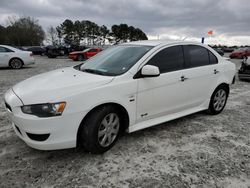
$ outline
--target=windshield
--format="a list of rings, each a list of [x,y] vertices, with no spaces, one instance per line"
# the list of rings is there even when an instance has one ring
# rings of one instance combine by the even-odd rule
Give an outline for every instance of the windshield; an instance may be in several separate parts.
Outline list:
[[[82,71],[89,72],[94,74],[98,74],[112,76],[120,75],[126,72],[127,71],[152,48],[152,46],[130,45],[122,45],[113,47],[107,49],[95,56],[90,59],[80,66],[80,70]]]

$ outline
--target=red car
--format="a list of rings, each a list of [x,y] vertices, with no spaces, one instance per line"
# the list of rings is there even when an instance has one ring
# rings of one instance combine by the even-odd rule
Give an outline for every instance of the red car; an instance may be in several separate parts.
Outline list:
[[[75,61],[81,61],[87,59],[88,59],[93,56],[102,51],[102,49],[100,48],[89,48],[83,51],[76,51],[69,53],[69,58]]]
[[[243,57],[248,56],[250,56],[250,49],[246,48],[244,49],[239,49],[232,52],[229,57],[232,59],[235,58],[243,59]]]

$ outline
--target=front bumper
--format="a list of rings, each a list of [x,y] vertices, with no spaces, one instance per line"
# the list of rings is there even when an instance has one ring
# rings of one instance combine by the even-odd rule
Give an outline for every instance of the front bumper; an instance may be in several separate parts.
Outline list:
[[[9,90],[5,96],[5,101],[7,105],[7,113],[9,117],[12,122],[12,126],[16,134],[28,145],[33,148],[41,150],[49,150],[64,149],[69,148],[76,147],[77,137],[77,132],[80,124],[83,117],[81,113],[69,114],[64,114],[61,116],[52,117],[48,118],[40,118],[32,115],[24,114],[21,110],[22,103],[20,99],[16,96],[12,90]],[[33,135],[43,137],[40,141]]]

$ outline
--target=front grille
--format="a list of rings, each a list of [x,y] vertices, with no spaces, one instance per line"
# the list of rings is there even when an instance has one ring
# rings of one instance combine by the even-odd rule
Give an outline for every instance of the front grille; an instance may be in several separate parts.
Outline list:
[[[5,101],[5,106],[8,110],[12,112],[12,110],[10,106],[11,105],[8,105]]]
[[[26,132],[27,136],[32,140],[37,141],[43,141],[47,140],[50,135],[51,134],[34,134]]]

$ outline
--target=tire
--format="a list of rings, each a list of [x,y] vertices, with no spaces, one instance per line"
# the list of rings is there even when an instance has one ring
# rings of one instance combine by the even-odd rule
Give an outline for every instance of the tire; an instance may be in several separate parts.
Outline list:
[[[80,133],[80,143],[83,147],[86,150],[92,153],[98,153],[98,154],[106,152],[108,150],[114,145],[118,138],[121,128],[121,123],[120,121],[121,119],[118,111],[114,106],[110,105],[106,105],[108,106],[103,106],[99,108],[98,108],[92,112],[90,114],[81,126]]]
[[[15,58],[11,60],[9,64],[12,69],[21,69],[23,67],[23,63],[21,59]]]
[[[221,85],[216,88],[211,97],[209,106],[208,111],[209,114],[216,115],[222,112],[226,104],[229,93],[229,92],[228,88],[225,85]]]

